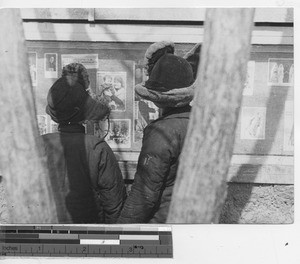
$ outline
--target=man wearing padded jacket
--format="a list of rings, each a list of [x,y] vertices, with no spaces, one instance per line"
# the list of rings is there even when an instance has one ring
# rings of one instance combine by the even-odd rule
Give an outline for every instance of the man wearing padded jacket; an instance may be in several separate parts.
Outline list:
[[[137,169],[131,191],[125,203],[117,223],[165,223],[167,219],[172,193],[176,178],[176,174],[179,162],[179,158],[183,145],[187,130],[191,108],[190,103],[192,101],[194,92],[191,85],[194,81],[194,74],[197,70],[198,62],[194,65],[185,59],[178,56],[174,55],[174,44],[169,42],[159,42],[150,46],[145,55],[149,78],[144,84],[140,84],[135,87],[136,92],[141,98],[152,101],[162,110],[162,114],[160,118],[152,122],[144,129],[144,133],[141,152],[138,161]],[[198,56],[193,57],[193,60],[199,59],[200,46],[197,47]],[[192,55],[195,55],[195,48]]]
[[[100,120],[109,114],[109,108],[105,103],[97,101],[88,94],[87,89],[89,85],[89,80],[86,70],[83,65],[77,63],[73,63],[64,67],[62,77],[55,82],[48,92],[46,112],[50,115],[53,121],[59,124],[57,133],[46,134],[42,136],[44,143],[46,153],[51,185],[54,195],[59,223],[73,223],[77,224],[90,223],[115,223],[121,210],[126,197],[125,185],[116,159],[111,149],[105,141],[94,136],[85,134],[85,129],[82,124],[84,120]]]

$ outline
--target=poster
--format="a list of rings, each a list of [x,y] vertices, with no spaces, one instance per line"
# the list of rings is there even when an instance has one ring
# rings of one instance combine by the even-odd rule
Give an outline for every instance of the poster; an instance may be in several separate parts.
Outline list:
[[[153,102],[142,99],[135,101],[135,112],[134,133],[134,142],[138,142],[142,140],[143,136],[143,131],[146,126],[152,121],[157,119],[159,116],[159,109]]]
[[[135,85],[137,85],[138,84],[146,81],[148,77],[146,74],[145,66],[144,65],[142,60],[141,62],[140,62],[136,64],[135,65],[135,79],[134,77]]]
[[[249,61],[247,65],[247,73],[246,80],[244,86],[243,92],[243,96],[251,96],[253,95],[254,83],[255,65],[255,61]]]
[[[47,133],[48,132],[47,125],[47,115],[37,115],[38,128],[39,130],[40,135],[43,135]]]
[[[293,101],[286,101],[285,105],[284,118],[284,129],[283,150],[286,151],[293,151],[294,149],[294,127],[293,108]]]
[[[131,120],[129,119],[111,119],[109,125],[109,130],[107,135],[105,138],[106,141],[111,148],[118,149],[130,148],[131,146]]]
[[[113,111],[126,111],[126,93],[127,73],[125,72],[99,71],[98,71],[97,74],[97,86],[98,90],[97,93],[101,96],[107,99],[112,110]]]
[[[261,140],[265,139],[265,135],[266,113],[266,107],[242,107],[241,118],[241,139],[257,140]]]
[[[33,52],[29,52],[28,55],[29,67],[30,73],[32,84],[32,86],[37,86],[37,53]]]
[[[134,112],[134,142],[138,142],[142,141],[144,128],[152,121],[157,119],[159,116],[159,109],[153,102],[145,100],[141,98],[136,94],[135,93]],[[135,64],[135,85],[145,82],[148,78],[144,66],[143,61],[139,62],[139,63]]]
[[[294,68],[293,59],[283,58],[270,58],[268,62],[268,85],[285,86],[292,86],[294,82]]]
[[[45,78],[57,78],[58,74],[57,73],[57,54],[55,53],[45,53],[44,56],[44,74]]]
[[[79,63],[83,64],[86,68],[87,69],[97,69],[98,67],[98,54],[62,54],[61,57],[62,64],[62,68],[66,65],[72,63]]]

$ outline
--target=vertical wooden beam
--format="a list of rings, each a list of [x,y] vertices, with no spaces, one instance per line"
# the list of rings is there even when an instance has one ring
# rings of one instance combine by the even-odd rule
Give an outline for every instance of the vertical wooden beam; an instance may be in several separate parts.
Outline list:
[[[57,223],[56,209],[48,175],[46,164],[46,159],[41,147],[42,142],[38,134],[38,128],[36,118],[36,113],[29,71],[28,61],[21,17],[18,9],[2,9],[0,12],[0,24],[2,25],[0,29],[0,60],[2,64],[0,75],[0,122],[2,126],[0,130],[0,169],[5,185],[10,214],[10,223]]]
[[[246,75],[246,70],[250,49],[251,32],[253,21],[253,9],[222,8],[224,9],[207,9],[206,14],[204,34],[204,40],[201,53],[200,66],[198,70],[196,85],[196,93],[187,134],[181,157],[168,218],[168,223],[208,223],[217,222],[226,194],[226,180],[233,149],[235,129],[241,104],[243,86]]]

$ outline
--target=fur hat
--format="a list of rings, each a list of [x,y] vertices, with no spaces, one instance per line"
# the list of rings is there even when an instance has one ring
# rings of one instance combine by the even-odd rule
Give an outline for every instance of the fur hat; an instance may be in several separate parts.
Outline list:
[[[168,53],[173,54],[174,54],[174,51],[175,45],[173,42],[169,41],[161,41],[151,44],[149,47],[146,51],[144,61],[147,75],[150,75],[155,64],[163,55]]]
[[[89,77],[88,73],[84,65],[83,65],[79,63],[71,63],[69,64],[64,66],[62,72],[62,77],[65,77],[69,83],[71,85],[72,85],[76,82],[78,82],[86,89],[88,89],[90,84]]]
[[[193,89],[189,87],[194,81],[192,68],[190,64],[184,59],[178,56],[171,54],[164,54],[156,63],[153,68],[148,80],[143,84],[137,85],[135,89],[137,94],[143,98],[151,101],[164,107],[181,107],[188,104],[192,101],[194,93]]]
[[[85,120],[100,120],[104,118],[110,111],[108,105],[102,102],[99,102],[91,97],[82,85],[78,82],[72,83],[71,86],[66,77],[61,77],[53,84],[48,93],[47,100],[46,113],[50,115],[53,121],[60,123],[76,123],[81,122]]]

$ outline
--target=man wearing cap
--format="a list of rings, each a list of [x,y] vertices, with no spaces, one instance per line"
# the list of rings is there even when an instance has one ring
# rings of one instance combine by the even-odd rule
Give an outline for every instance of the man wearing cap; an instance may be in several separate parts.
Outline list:
[[[137,169],[131,191],[125,203],[117,223],[165,223],[167,218],[172,195],[172,191],[175,183],[180,154],[182,149],[187,130],[191,108],[189,104],[192,101],[194,92],[191,86],[194,81],[192,65],[186,60],[178,56],[174,55],[174,47],[173,43],[167,42],[159,42],[150,46],[145,55],[149,78],[144,84],[140,84],[135,87],[136,93],[142,98],[153,102],[162,110],[162,116],[148,125],[144,130],[142,147],[138,161]]]
[[[87,91],[89,84],[89,80],[86,70],[82,64],[74,63],[64,67],[62,75],[52,86],[48,92],[46,112],[51,116],[52,120],[58,123],[58,132],[44,135],[42,137],[44,141],[45,151],[47,158],[51,184],[54,195],[59,223],[115,223],[122,208],[126,195],[124,183],[117,161],[112,151],[105,141],[94,136],[85,134],[85,129],[82,124],[84,120],[100,120],[109,114],[109,109],[107,105],[92,98]]]

